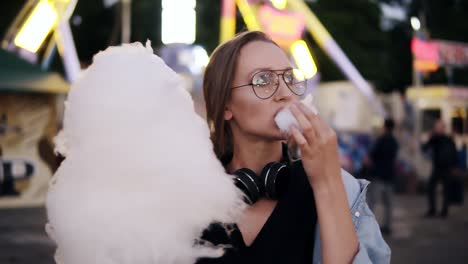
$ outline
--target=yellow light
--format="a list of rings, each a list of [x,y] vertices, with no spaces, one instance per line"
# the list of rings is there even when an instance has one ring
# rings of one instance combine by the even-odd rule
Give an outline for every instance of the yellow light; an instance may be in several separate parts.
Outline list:
[[[47,36],[55,26],[58,20],[58,16],[54,5],[50,2],[46,0],[41,0],[33,10],[30,16],[29,16],[16,37],[14,41],[15,45],[22,48],[34,53],[38,50],[43,42]]]
[[[287,4],[287,0],[271,0],[272,3],[275,8],[282,10],[286,8]]]
[[[427,87],[423,89],[419,88],[412,88],[407,90],[407,94],[408,98],[415,100],[415,99],[432,98],[447,98],[449,95],[449,90],[446,88],[435,86],[431,87]]]
[[[220,29],[220,43],[223,43],[234,37],[236,29],[236,4],[235,0],[222,0],[222,5]]]
[[[307,79],[309,79],[313,77],[317,72],[317,67],[307,46],[306,42],[302,40],[299,40],[292,44],[290,51],[298,67],[304,74]]]
[[[292,71],[294,77],[298,82],[302,82],[306,80],[307,78],[302,71],[297,69],[293,69],[293,73]]]
[[[252,6],[251,6],[247,0],[236,0],[237,5],[241,13],[243,18],[246,25],[249,30],[261,30],[260,24],[257,20],[255,13]]]
[[[289,0],[288,5],[290,9],[300,14],[304,15],[306,27],[311,34],[314,38],[318,45],[324,49],[326,45],[330,45],[329,42],[333,40],[329,33],[317,17],[307,5],[304,0]]]
[[[462,118],[466,118],[467,114],[465,109],[463,108],[459,108],[460,117]]]

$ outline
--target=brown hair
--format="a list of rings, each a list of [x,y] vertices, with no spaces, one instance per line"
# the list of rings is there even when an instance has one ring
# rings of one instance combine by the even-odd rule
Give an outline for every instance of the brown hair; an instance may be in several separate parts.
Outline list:
[[[217,47],[211,56],[210,60],[205,70],[203,82],[203,90],[207,116],[207,120],[211,133],[211,139],[213,143],[215,153],[219,159],[227,155],[231,155],[233,150],[233,142],[231,128],[224,118],[225,107],[230,99],[232,86],[241,49],[247,44],[254,41],[263,41],[278,45],[264,33],[259,31],[248,31],[239,34],[230,40]]]

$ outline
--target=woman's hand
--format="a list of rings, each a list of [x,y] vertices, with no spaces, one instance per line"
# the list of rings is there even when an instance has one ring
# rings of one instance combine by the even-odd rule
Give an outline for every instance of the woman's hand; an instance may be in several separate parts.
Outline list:
[[[298,102],[291,106],[291,111],[296,118],[300,126],[302,133],[296,128],[291,128],[292,134],[292,138],[300,148],[304,170],[308,176],[314,195],[320,232],[322,260],[324,264],[331,263],[351,263],[358,251],[359,244],[350,213],[345,187],[342,180],[338,152],[338,145],[336,133],[322,120],[302,103]]]
[[[335,131],[328,126],[323,120],[310,109],[300,102],[297,102],[290,106],[291,111],[299,123],[301,131],[295,127],[291,127],[291,136],[298,146],[301,152],[301,156],[304,168],[312,187],[317,187],[322,185],[329,186],[338,180],[341,180],[340,165],[339,161],[337,137]]]

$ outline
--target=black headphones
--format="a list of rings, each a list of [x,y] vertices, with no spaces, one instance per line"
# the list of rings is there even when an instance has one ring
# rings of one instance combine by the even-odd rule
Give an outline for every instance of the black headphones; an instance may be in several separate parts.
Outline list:
[[[234,176],[235,185],[245,194],[245,202],[251,205],[258,201],[261,197],[265,197],[269,199],[276,200],[285,192],[289,183],[290,175],[290,165],[287,150],[287,146],[283,144],[283,159],[279,162],[270,162],[264,167],[259,175],[247,168],[241,168],[232,173]]]
[[[245,202],[251,205],[263,196],[269,199],[276,200],[286,191],[290,176],[290,171],[288,163],[284,162],[270,162],[262,170],[260,175],[256,175],[256,173],[246,167],[238,170],[233,173],[235,177],[235,185],[245,193]]]

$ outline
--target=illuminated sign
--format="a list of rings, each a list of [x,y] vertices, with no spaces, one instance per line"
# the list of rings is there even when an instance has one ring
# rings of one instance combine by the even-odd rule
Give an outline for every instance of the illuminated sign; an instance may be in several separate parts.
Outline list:
[[[260,23],[263,30],[276,42],[281,46],[286,48],[290,46],[292,43],[301,38],[304,28],[305,24],[303,15],[298,13],[292,12],[281,11],[267,5],[264,5],[260,7],[258,14]]]

